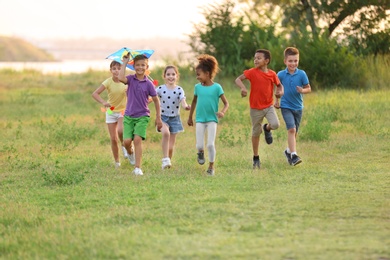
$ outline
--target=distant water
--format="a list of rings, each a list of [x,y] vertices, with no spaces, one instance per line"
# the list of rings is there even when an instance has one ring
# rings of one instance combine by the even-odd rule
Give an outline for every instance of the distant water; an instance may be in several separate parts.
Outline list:
[[[31,69],[39,71],[45,74],[56,73],[66,74],[73,73],[81,73],[86,72],[89,70],[109,71],[111,60],[102,59],[104,60],[66,60],[59,62],[0,62],[0,69],[12,69],[18,71],[22,71],[26,69]],[[149,62],[149,64],[152,68],[153,63]]]

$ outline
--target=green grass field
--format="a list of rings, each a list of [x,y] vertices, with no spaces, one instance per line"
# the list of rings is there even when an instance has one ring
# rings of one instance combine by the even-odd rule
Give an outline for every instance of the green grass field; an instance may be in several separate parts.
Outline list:
[[[231,108],[218,125],[216,175],[212,177],[206,175],[207,164],[200,166],[196,161],[195,136],[194,128],[185,125],[185,132],[178,135],[172,169],[161,171],[161,137],[150,123],[147,140],[143,142],[143,176],[132,176],[132,167],[123,159],[121,169],[115,170],[103,113],[90,95],[109,74],[104,72],[64,75],[44,75],[34,71],[19,72],[0,70],[1,145],[0,150],[0,259],[289,259],[367,259],[390,260],[390,92],[385,89],[366,92],[335,90],[315,92],[305,96],[305,110],[297,147],[303,163],[295,167],[288,165],[283,153],[287,144],[285,126],[278,110],[281,128],[273,132],[274,144],[267,145],[262,136],[260,146],[262,170],[253,170],[248,100],[241,98],[232,78],[222,82]],[[185,78],[182,83],[190,104],[195,77]],[[181,111],[184,124],[189,111]]]

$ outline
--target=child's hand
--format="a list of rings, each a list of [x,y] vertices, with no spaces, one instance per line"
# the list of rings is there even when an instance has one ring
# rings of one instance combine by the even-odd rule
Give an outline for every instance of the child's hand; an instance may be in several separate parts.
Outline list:
[[[277,98],[274,104],[274,107],[278,109],[280,108],[280,106],[279,99]]]
[[[242,89],[241,91],[241,95],[242,97],[246,97],[247,95],[247,90],[246,89]]]
[[[185,111],[186,109],[187,111],[191,109],[191,107],[192,106],[188,105],[185,107]]]
[[[188,118],[187,124],[190,126],[193,126],[193,119],[192,118]]]
[[[127,64],[128,63],[130,58],[128,53],[127,55],[123,56],[123,59],[122,60],[124,64]]]
[[[106,106],[107,108],[112,107],[110,106],[112,105],[107,102],[106,102],[103,104],[105,108]]]
[[[222,112],[217,112],[216,114],[218,118],[223,118],[224,117],[224,113]]]
[[[160,132],[162,128],[162,122],[160,117],[160,119],[156,118],[155,124],[158,131]]]
[[[303,88],[299,86],[297,86],[296,89],[298,93],[302,93],[303,95]]]

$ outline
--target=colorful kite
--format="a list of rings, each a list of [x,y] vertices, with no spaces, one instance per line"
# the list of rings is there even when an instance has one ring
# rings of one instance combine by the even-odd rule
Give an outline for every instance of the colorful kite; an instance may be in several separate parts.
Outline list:
[[[149,59],[154,52],[154,50],[134,50],[124,47],[108,56],[106,59],[108,59],[116,61],[122,64],[123,64],[122,60],[124,56],[129,55],[130,55],[130,58],[128,64],[127,63],[126,67],[132,70],[135,70],[133,64],[134,64],[133,60],[135,56],[140,55],[145,55]]]
[[[154,50],[134,50],[124,47],[105,58],[108,59],[116,61],[120,63],[121,64],[123,64],[122,60],[124,56],[130,55],[130,58],[126,67],[132,70],[135,70],[134,66],[134,62],[133,60],[135,56],[140,55],[144,55],[149,59],[154,52]],[[158,86],[158,81],[153,79],[149,76],[150,72],[149,70],[144,74],[153,82],[154,86]]]

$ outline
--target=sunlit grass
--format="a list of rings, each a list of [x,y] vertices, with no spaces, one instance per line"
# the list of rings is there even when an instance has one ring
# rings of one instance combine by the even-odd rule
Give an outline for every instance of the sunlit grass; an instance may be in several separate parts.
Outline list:
[[[278,110],[281,128],[273,132],[275,142],[268,146],[261,137],[260,150],[262,170],[252,170],[252,155],[248,101],[240,97],[240,92],[233,84],[233,80],[224,79],[223,84],[231,106],[226,116],[218,125],[216,175],[209,178],[205,172],[207,166],[196,163],[195,128],[185,125],[185,132],[178,135],[173,162],[173,169],[161,171],[161,134],[156,132],[152,122],[149,126],[147,139],[144,143],[143,168],[145,175],[141,177],[132,176],[130,165],[123,159],[121,169],[115,171],[103,113],[90,95],[107,73],[72,75],[42,76],[38,73],[23,72],[8,75],[0,92],[1,161],[0,188],[0,258],[9,259],[390,259],[389,218],[390,193],[389,162],[390,96],[386,89],[364,92],[337,90],[311,93],[305,96],[305,110],[297,149],[304,162],[294,168],[287,164],[283,152],[287,144],[285,126]],[[195,79],[180,84],[185,88],[188,100],[192,100],[192,89]],[[184,124],[187,120],[188,111],[181,111]],[[21,84],[27,78],[29,83]]]

